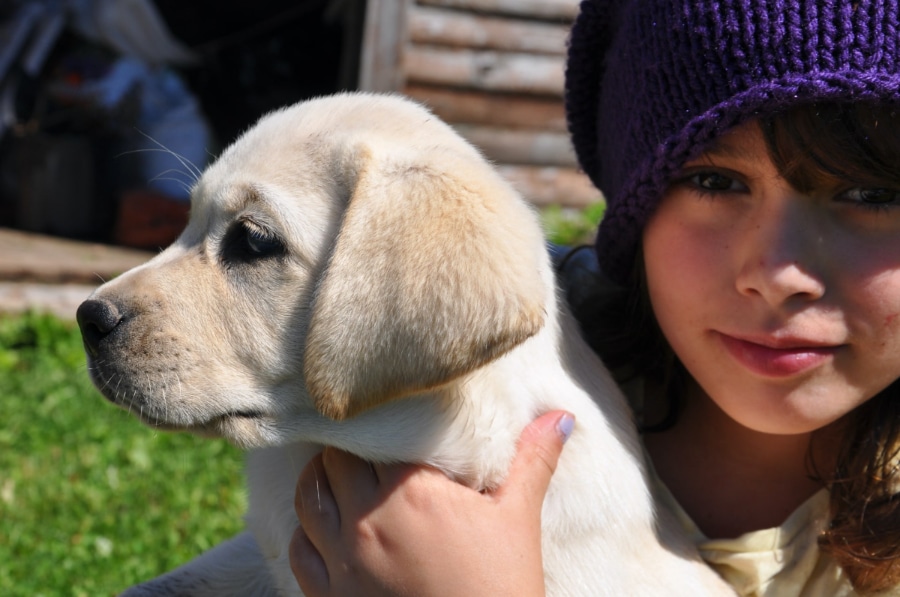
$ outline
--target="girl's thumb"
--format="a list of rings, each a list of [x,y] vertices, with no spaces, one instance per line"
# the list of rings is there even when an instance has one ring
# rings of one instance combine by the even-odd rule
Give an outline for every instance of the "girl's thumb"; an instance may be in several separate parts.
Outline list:
[[[513,492],[541,505],[565,442],[573,431],[575,420],[573,414],[563,411],[551,411],[540,416],[525,427],[520,437],[516,455],[512,463],[507,480],[498,493]]]

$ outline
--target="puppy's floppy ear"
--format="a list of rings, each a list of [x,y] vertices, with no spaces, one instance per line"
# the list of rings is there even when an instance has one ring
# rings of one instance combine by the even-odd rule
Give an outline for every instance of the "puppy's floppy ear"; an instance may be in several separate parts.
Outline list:
[[[378,153],[365,150],[355,151],[357,178],[330,260],[321,278],[313,306],[305,351],[305,382],[319,412],[339,421],[386,401],[440,386],[498,357],[537,332],[543,324],[546,287],[538,270],[536,252],[545,251],[541,231],[529,209],[477,154],[446,150],[425,159],[409,150],[380,148]]]

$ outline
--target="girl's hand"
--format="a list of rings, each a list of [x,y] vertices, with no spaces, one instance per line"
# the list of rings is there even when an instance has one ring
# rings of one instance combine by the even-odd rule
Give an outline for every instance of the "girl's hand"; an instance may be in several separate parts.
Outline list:
[[[492,493],[481,493],[454,482],[434,468],[412,465],[372,465],[344,452],[329,447],[310,462],[299,477],[294,505],[302,526],[295,531],[290,548],[291,568],[307,597],[342,596],[417,596],[506,595],[519,597],[544,594],[540,539],[540,517],[543,500],[564,443],[574,422],[570,414],[555,410],[540,417],[523,430],[516,456],[505,484]]]

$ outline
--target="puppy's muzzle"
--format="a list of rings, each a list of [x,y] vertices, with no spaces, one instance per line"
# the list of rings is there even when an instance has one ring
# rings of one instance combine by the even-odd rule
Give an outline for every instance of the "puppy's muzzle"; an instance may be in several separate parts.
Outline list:
[[[76,311],[76,319],[81,330],[84,344],[87,351],[92,357],[97,357],[100,351],[100,345],[102,341],[115,331],[123,319],[120,309],[113,303],[105,299],[90,299],[83,302]]]

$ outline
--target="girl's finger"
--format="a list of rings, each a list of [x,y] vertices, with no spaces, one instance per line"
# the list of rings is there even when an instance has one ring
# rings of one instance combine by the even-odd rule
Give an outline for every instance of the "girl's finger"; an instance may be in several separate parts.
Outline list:
[[[333,543],[335,539],[339,535],[341,522],[340,513],[325,472],[321,453],[310,460],[299,476],[295,496],[295,508],[298,518],[306,536],[319,553],[327,558],[328,554],[329,540]]]
[[[536,508],[540,509],[551,479],[556,467],[565,442],[573,430],[575,421],[571,414],[563,411],[551,411],[537,418],[524,429],[520,437],[516,456],[513,461],[506,481],[495,494],[498,498],[508,495],[516,496],[527,501]]]
[[[291,569],[303,592],[306,597],[323,597],[329,594],[330,579],[327,567],[321,555],[309,539],[302,526],[298,526],[292,537],[289,548],[289,560]]]
[[[379,482],[373,465],[347,452],[334,448],[325,447],[322,454],[323,469],[339,512],[352,519],[358,514],[367,511],[376,503],[379,489]]]

